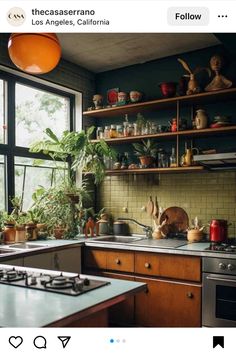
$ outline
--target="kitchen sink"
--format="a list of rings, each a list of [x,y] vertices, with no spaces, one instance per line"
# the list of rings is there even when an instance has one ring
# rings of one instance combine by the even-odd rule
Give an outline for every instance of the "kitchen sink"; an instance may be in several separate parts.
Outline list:
[[[46,245],[35,244],[27,243],[15,243],[17,244],[12,244],[11,247],[19,249],[34,249],[46,247]]]
[[[0,255],[4,255],[11,254],[17,252],[17,250],[5,248],[0,248]]]
[[[127,236],[104,236],[106,237],[102,237],[90,239],[90,241],[105,243],[125,244],[132,243],[141,240],[145,239],[145,237]]]

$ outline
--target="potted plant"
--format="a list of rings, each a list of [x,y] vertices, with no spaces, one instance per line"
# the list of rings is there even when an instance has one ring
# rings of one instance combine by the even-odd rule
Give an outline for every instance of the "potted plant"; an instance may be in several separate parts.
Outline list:
[[[145,167],[149,167],[152,166],[155,156],[156,158],[157,150],[157,144],[149,139],[147,141],[143,140],[142,139],[142,143],[134,143],[133,146],[135,150],[134,152],[137,157],[138,155],[141,165]]]
[[[76,132],[64,131],[60,139],[58,138],[51,129],[47,128],[45,132],[48,138],[47,139],[36,142],[30,146],[30,152],[42,152],[51,156],[55,162],[55,160],[60,160],[67,164],[71,159],[71,168],[75,170],[79,169],[86,173],[93,173],[95,180],[95,184],[99,183],[104,179],[106,167],[104,162],[104,158],[115,158],[116,154],[114,150],[109,147],[103,139],[96,143],[92,142],[90,138],[96,127],[92,126],[86,132],[84,131]],[[64,177],[66,181],[69,177]]]

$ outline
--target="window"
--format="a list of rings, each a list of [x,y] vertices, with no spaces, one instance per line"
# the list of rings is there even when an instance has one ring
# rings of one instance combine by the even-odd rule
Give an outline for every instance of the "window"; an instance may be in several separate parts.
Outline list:
[[[44,130],[49,127],[52,128],[56,135],[61,135],[63,131],[69,129],[69,115],[70,103],[69,99],[55,94],[37,89],[17,83],[16,88],[16,146],[27,147],[34,141],[42,139]]]
[[[3,155],[0,155],[0,210],[4,210],[5,208],[5,175],[5,159]]]
[[[32,205],[32,194],[38,186],[49,187],[53,184],[60,184],[63,176],[68,167],[65,170],[64,164],[58,162],[56,169],[53,161],[48,157],[40,153],[29,153],[28,149],[31,143],[37,140],[42,140],[45,136],[44,131],[48,127],[54,131],[56,135],[60,136],[64,130],[74,130],[74,117],[75,95],[47,85],[33,81],[0,71],[0,210],[6,210],[5,203],[8,196],[8,206],[10,206],[10,198],[14,196],[19,196],[23,198],[23,210],[27,210]],[[42,164],[35,164],[35,159],[40,161],[44,160]],[[8,116],[8,122],[5,121]]]
[[[0,144],[5,143],[6,141],[6,129],[5,112],[5,90],[4,81],[2,80],[0,80]]]

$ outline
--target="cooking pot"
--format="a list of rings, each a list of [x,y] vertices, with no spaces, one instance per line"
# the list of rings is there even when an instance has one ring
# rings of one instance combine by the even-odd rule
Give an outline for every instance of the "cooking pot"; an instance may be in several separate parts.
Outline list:
[[[227,220],[223,220],[213,219],[210,224],[210,240],[211,242],[215,242],[217,243],[226,241],[228,237],[228,225]]]
[[[125,236],[129,234],[129,228],[127,224],[123,221],[115,221],[113,224],[113,231],[114,235],[123,235]]]

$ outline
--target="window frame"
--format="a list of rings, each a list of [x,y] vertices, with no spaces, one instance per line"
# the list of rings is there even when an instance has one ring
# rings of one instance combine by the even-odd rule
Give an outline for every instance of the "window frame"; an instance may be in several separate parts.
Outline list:
[[[68,98],[69,102],[69,131],[78,130],[82,129],[82,93],[60,85],[38,78],[9,69],[0,66],[0,80],[5,81],[6,94],[5,103],[6,112],[5,112],[7,124],[7,142],[4,144],[0,144],[0,155],[4,155],[6,159],[5,162],[5,206],[9,213],[12,208],[10,197],[15,197],[15,157],[22,157],[36,159],[52,160],[51,157],[42,153],[30,153],[28,148],[15,145],[16,124],[15,111],[15,92],[17,83],[48,92]]]

